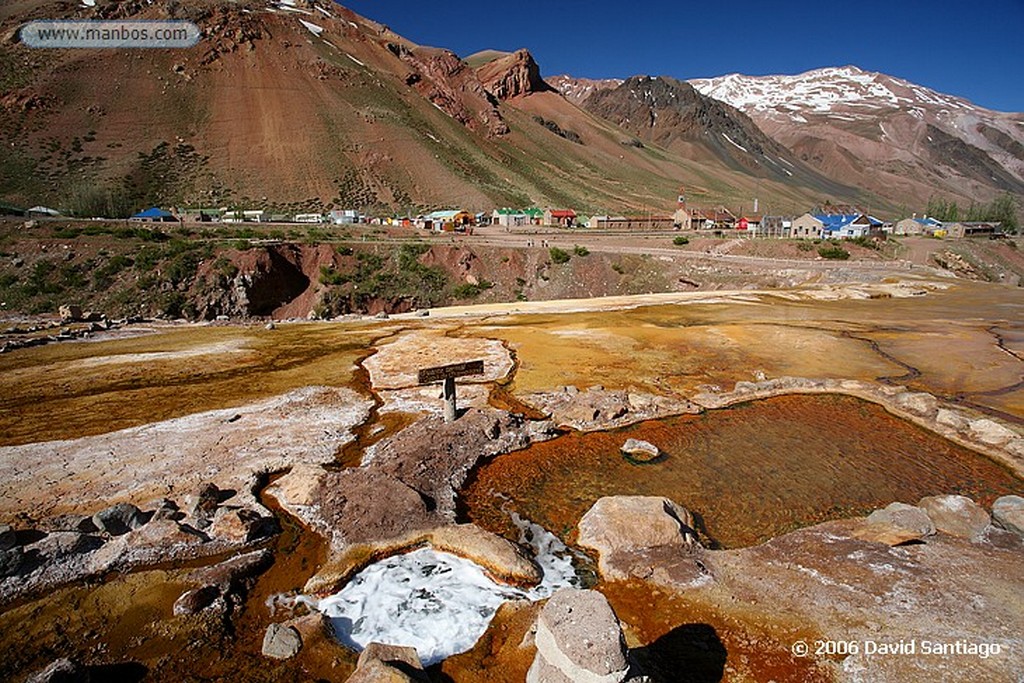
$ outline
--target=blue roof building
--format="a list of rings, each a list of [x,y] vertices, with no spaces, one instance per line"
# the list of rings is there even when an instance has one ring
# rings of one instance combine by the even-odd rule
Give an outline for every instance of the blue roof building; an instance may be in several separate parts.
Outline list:
[[[132,216],[128,220],[144,222],[177,222],[178,218],[172,213],[157,207],[151,207]]]

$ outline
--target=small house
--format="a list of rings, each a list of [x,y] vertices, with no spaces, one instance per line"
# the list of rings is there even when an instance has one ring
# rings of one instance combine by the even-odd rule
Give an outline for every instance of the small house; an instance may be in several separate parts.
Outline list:
[[[792,238],[811,239],[818,239],[822,238],[824,230],[824,222],[817,217],[809,213],[806,213],[792,221],[791,234]]]
[[[354,210],[332,210],[329,215],[330,222],[337,225],[350,224],[358,223],[358,212]]]
[[[132,215],[128,220],[138,222],[178,222],[178,218],[173,213],[157,207],[150,208]]]
[[[957,222],[944,225],[948,238],[957,239],[972,237],[989,237],[998,236],[1002,234],[1000,222]]]
[[[543,218],[544,225],[555,226],[570,228],[574,226],[577,216],[576,212],[571,209],[548,209],[544,211]]]

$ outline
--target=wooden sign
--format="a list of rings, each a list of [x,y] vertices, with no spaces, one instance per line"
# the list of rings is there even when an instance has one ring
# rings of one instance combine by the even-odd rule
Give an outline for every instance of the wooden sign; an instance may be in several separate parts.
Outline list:
[[[463,376],[484,374],[484,364],[482,360],[477,360],[447,365],[427,368],[418,370],[418,380],[419,384],[427,384],[443,380],[452,379]]]

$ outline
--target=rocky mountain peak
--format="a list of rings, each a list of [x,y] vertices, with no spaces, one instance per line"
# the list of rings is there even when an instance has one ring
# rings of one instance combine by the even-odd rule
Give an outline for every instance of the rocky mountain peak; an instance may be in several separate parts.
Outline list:
[[[477,76],[486,91],[499,100],[506,100],[521,95],[554,90],[551,86],[542,79],[540,69],[529,50],[521,49],[513,53],[501,56],[484,64],[477,69]]]

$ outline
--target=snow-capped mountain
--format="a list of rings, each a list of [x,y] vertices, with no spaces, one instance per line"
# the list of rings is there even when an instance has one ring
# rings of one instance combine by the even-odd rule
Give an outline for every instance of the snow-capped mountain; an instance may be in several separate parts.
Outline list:
[[[965,99],[940,93],[904,80],[879,73],[864,71],[854,66],[818,69],[794,76],[778,75],[757,77],[732,74],[716,78],[689,80],[691,84],[703,94],[728,103],[748,113],[761,112],[769,116],[786,117],[799,123],[802,112],[829,113],[845,110],[872,110],[904,107],[921,118],[929,108],[944,109],[952,113],[962,110],[979,109]]]
[[[744,111],[767,133],[792,149],[802,158],[838,179],[887,194],[920,197],[927,191],[979,200],[1000,192],[1024,194],[1024,115],[997,112],[980,107],[965,99],[941,93],[896,77],[847,66],[819,69],[797,75],[747,76],[738,74],[688,81],[700,92]]]

